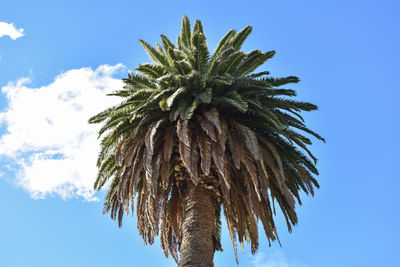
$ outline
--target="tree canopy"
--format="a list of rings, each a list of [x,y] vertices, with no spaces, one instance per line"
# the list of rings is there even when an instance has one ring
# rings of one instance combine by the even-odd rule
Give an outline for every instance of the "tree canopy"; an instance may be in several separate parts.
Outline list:
[[[109,186],[103,212],[108,213],[121,224],[124,213],[133,212],[135,195],[139,231],[145,241],[152,244],[156,236],[160,233],[161,245],[167,257],[170,253],[177,261],[181,237],[182,207],[182,193],[189,182],[207,189],[213,197],[216,213],[215,250],[222,250],[220,242],[220,210],[224,214],[236,254],[236,239],[243,246],[244,241],[251,242],[251,252],[255,253],[258,247],[257,221],[261,221],[268,241],[277,239],[274,217],[276,202],[285,217],[289,231],[297,222],[295,203],[301,204],[300,191],[313,195],[315,187],[319,187],[315,177],[318,173],[316,166],[317,158],[308,150],[312,142],[307,134],[324,141],[323,137],[306,127],[300,112],[316,110],[317,106],[311,103],[295,100],[296,92],[281,86],[300,81],[294,76],[279,78],[271,76],[268,71],[254,72],[257,68],[274,56],[275,51],[241,51],[242,45],[251,32],[253,27],[248,26],[240,31],[229,30],[219,42],[213,53],[209,52],[202,24],[198,19],[192,28],[189,19],[184,15],[180,34],[175,45],[166,35],[161,35],[161,43],[153,47],[144,41],[139,40],[153,62],[141,64],[123,80],[125,84],[124,88],[111,94],[122,98],[122,102],[92,117],[88,122],[104,124],[99,133],[101,140],[101,151],[98,158],[99,173],[94,188],[100,190],[105,184]]]

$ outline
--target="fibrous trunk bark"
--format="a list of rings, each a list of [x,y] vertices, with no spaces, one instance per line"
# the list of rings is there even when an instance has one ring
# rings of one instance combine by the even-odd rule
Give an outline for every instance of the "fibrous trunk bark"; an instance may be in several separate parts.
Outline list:
[[[183,219],[181,227],[182,230],[181,243],[179,247],[180,258],[178,267],[213,267],[214,245],[213,236],[215,233],[215,210],[210,193],[202,186],[196,186],[190,181],[188,181],[184,199],[184,210]]]

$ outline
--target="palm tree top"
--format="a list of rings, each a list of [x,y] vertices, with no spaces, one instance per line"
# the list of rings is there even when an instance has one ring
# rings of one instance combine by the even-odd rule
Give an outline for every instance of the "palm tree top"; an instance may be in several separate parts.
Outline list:
[[[161,242],[166,256],[170,253],[177,261],[179,248],[182,215],[180,207],[187,182],[202,186],[211,192],[216,211],[215,250],[221,250],[219,236],[221,206],[224,213],[236,253],[236,237],[243,246],[243,241],[250,241],[253,254],[258,246],[257,220],[262,222],[268,240],[275,240],[277,235],[273,217],[276,201],[286,219],[289,232],[297,220],[295,201],[301,204],[300,191],[314,195],[314,187],[319,187],[315,177],[319,173],[315,167],[317,160],[307,147],[313,143],[304,133],[323,141],[322,137],[306,127],[300,112],[316,110],[317,106],[311,103],[294,100],[295,90],[280,87],[287,84],[300,82],[296,76],[273,78],[268,71],[254,72],[257,68],[274,56],[275,51],[264,52],[257,50],[245,52],[240,49],[252,30],[250,25],[238,32],[232,29],[220,40],[213,53],[209,52],[202,24],[198,19],[192,28],[187,17],[183,16],[181,31],[175,45],[166,35],[161,35],[162,44],[152,47],[145,41],[139,40],[153,62],[138,65],[135,73],[129,72],[123,89],[110,94],[123,98],[121,103],[105,110],[90,119],[89,123],[104,123],[99,133],[102,148],[98,158],[99,173],[93,188],[99,190],[107,183],[109,187],[105,202],[105,212],[110,212],[113,219],[117,218],[121,226],[124,212],[133,209],[134,199],[137,194],[138,227],[145,242],[153,243],[155,236],[161,232]]]

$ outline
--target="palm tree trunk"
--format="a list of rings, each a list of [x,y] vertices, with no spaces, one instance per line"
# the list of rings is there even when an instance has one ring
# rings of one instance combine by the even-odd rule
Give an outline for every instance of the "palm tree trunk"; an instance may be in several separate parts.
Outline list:
[[[211,196],[203,186],[196,186],[190,181],[188,181],[186,193],[184,197],[184,209],[183,220],[181,228],[182,230],[182,241],[179,247],[180,258],[178,267],[213,267],[214,247],[213,235],[215,234],[215,208],[213,204]]]

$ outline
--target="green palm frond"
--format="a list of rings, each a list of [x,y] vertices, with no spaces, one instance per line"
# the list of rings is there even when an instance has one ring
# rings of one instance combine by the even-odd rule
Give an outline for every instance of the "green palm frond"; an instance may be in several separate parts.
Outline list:
[[[154,88],[156,87],[153,83],[151,79],[145,76],[134,74],[128,72],[128,78],[124,79],[123,80],[126,85],[123,87],[126,89],[132,89],[130,90],[149,88]]]
[[[161,34],[161,36],[163,47],[165,51],[168,51],[169,48],[174,49],[175,49],[175,45],[173,43],[168,37],[163,34]]]
[[[154,61],[162,65],[167,66],[168,66],[168,62],[166,56],[162,53],[151,46],[146,42],[143,40],[139,40],[142,45],[145,49],[149,57]]]
[[[237,50],[240,50],[242,46],[242,45],[246,39],[252,31],[252,27],[250,26],[246,26],[246,27],[236,34],[234,38],[233,38],[231,42],[233,47]]]
[[[186,48],[190,48],[191,36],[191,29],[190,22],[187,16],[185,15],[184,14],[182,21],[181,33],[179,37],[179,38],[182,42],[182,43]]]
[[[195,31],[192,36],[191,41],[192,46],[193,50],[193,56],[194,60],[193,65],[194,69],[202,73],[205,73],[207,69],[209,60],[209,52],[207,46],[206,39],[205,35],[201,32],[199,31]]]
[[[162,65],[147,63],[139,65],[139,67],[135,69],[145,75],[147,75],[154,79],[159,78],[167,73],[167,69]]]
[[[229,46],[231,39],[235,37],[236,32],[233,28],[232,30],[228,31],[225,35],[219,42],[213,54],[211,61],[215,61],[220,53],[220,52],[225,50],[227,46]]]
[[[250,73],[256,69],[258,67],[265,63],[268,59],[273,57],[275,53],[275,51],[271,51],[264,53],[258,50],[254,50],[247,54],[238,67],[236,71],[236,75],[242,77]]]

